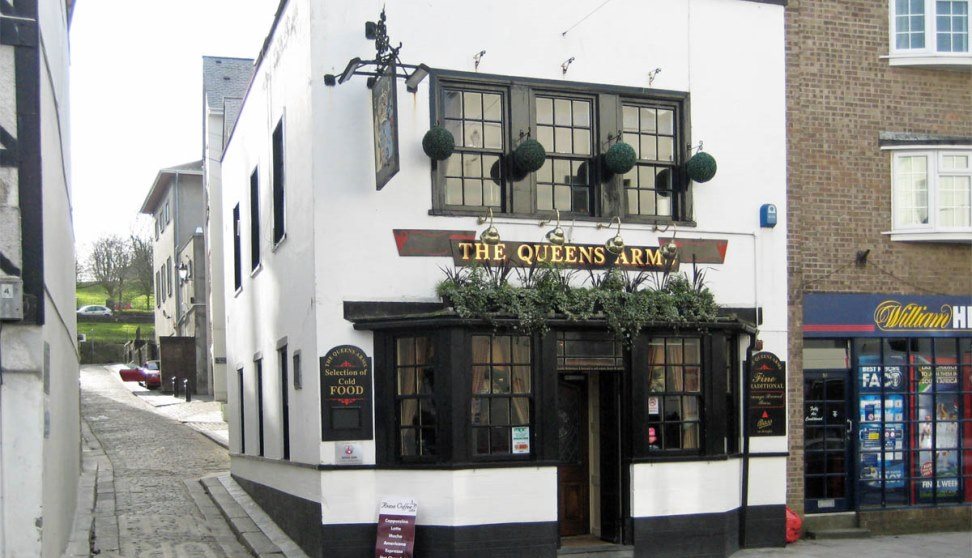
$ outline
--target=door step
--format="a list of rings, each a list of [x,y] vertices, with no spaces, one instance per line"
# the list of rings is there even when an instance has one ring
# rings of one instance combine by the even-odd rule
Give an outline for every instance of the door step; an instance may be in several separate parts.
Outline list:
[[[838,528],[836,529],[828,529],[813,531],[805,531],[806,538],[819,540],[830,539],[849,539],[870,538],[870,530],[862,528]]]
[[[857,512],[842,512],[818,514],[808,514],[804,517],[803,528],[805,532],[813,532],[834,530],[851,529],[859,527],[858,516]]]
[[[569,556],[572,558],[633,558],[634,554],[634,550],[633,546],[614,545],[603,545],[605,546],[565,548],[561,548],[558,552],[557,556]]]

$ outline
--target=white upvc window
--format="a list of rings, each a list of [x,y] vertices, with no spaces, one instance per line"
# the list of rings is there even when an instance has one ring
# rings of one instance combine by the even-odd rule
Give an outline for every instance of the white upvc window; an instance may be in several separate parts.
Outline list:
[[[901,149],[894,151],[892,158],[892,213],[893,227],[890,233],[893,240],[972,241],[972,149]]]
[[[890,58],[892,65],[956,65],[961,66],[972,65],[969,34],[970,0],[890,0]]]

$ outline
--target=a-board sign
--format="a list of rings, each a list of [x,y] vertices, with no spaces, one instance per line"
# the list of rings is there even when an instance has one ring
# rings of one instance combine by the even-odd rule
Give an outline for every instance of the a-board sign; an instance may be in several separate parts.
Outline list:
[[[412,558],[415,535],[415,522],[417,511],[417,504],[414,499],[405,497],[390,497],[380,497],[378,505],[378,519],[375,552],[375,558]]]
[[[348,344],[333,348],[320,358],[322,427],[322,441],[368,440],[372,438],[372,393],[371,360],[360,348]]]
[[[748,419],[748,436],[784,436],[786,431],[786,388],[785,365],[775,354],[768,352],[760,352],[752,356],[749,378]]]

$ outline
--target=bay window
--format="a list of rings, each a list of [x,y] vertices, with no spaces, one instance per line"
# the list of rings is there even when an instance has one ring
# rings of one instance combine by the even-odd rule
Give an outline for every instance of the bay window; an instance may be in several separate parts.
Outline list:
[[[893,240],[925,240],[960,241],[972,238],[972,150],[898,150],[892,157],[892,186]]]
[[[891,60],[893,65],[906,65],[911,64],[926,65],[949,64],[967,65],[972,64],[969,45],[969,0],[890,0],[890,40]]]

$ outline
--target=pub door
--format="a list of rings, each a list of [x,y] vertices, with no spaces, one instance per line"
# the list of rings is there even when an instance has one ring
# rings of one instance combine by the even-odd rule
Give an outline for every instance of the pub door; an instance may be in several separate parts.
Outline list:
[[[558,511],[560,526],[560,536],[565,537],[590,534],[610,543],[622,543],[624,519],[623,485],[625,481],[621,452],[621,371],[600,371],[594,373],[562,375],[559,380],[558,405],[560,464],[558,468]]]
[[[560,377],[558,391],[558,436],[559,440],[558,501],[559,533],[561,537],[581,535],[589,533],[590,519],[590,491],[589,478],[587,377],[583,375],[569,375]]]
[[[853,508],[853,455],[854,429],[850,402],[852,395],[849,370],[814,370],[805,372],[804,385],[804,423],[805,509],[807,513],[822,513],[848,511]]]

